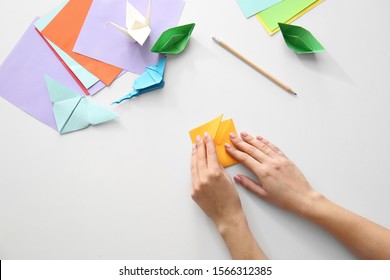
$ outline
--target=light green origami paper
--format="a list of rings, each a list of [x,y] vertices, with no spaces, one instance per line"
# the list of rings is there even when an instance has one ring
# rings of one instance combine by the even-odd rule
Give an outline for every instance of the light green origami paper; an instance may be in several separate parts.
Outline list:
[[[257,14],[256,17],[265,28],[270,35],[271,35],[279,31],[278,22],[286,23],[290,23],[307,12],[315,7],[325,0],[284,0],[264,10]]]
[[[281,31],[283,35],[285,41],[288,47],[294,51],[299,54],[308,53],[320,52],[326,50],[311,33],[307,30],[299,26],[292,25],[288,24],[278,23]]]
[[[95,125],[112,120],[118,117],[118,115],[96,104],[86,97],[81,95],[55,80],[49,76],[45,76],[45,78],[51,100],[54,105],[53,108],[54,113],[58,130],[60,134],[63,134],[85,128],[91,125]]]
[[[159,38],[154,45],[151,50],[151,52],[154,52],[168,54],[178,54],[182,52],[186,47],[190,38],[192,32],[195,26],[195,22],[191,24],[189,24],[168,29],[161,34]]]

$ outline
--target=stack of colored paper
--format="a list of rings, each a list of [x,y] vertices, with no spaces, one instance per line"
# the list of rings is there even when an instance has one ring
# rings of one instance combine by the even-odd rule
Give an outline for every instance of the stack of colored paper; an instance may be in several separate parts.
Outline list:
[[[257,18],[264,27],[269,34],[271,35],[275,33],[280,30],[278,24],[279,23],[290,23],[310,10],[322,2],[324,0],[264,0],[260,1],[250,0],[237,0],[240,7],[246,17],[249,17],[255,14]]]
[[[53,102],[50,98],[47,81],[56,81],[49,84],[52,91],[54,85],[59,85],[54,90],[63,92],[65,87],[68,94],[74,97],[76,93],[81,97],[95,94],[105,87],[111,85],[116,78],[127,71],[139,74],[143,73],[146,66],[155,64],[162,58],[162,54],[150,52],[150,49],[164,31],[177,25],[184,6],[183,0],[154,0],[150,2],[142,0],[67,0],[44,17],[35,19],[16,46],[0,67],[0,95],[13,104],[52,128],[61,132],[69,130],[58,127],[58,120],[53,109]],[[143,38],[143,44],[131,41],[108,22],[114,22],[119,26],[126,26],[126,8],[130,5],[140,14],[145,15],[149,7],[150,16],[146,22],[150,31]],[[102,118],[91,117],[85,112],[80,126],[87,126],[88,119],[92,119],[91,124],[95,124],[97,119]],[[103,112],[95,106],[83,106],[83,112],[93,107],[95,112]],[[92,104],[87,100],[76,98],[77,103]],[[76,117],[81,114],[71,114],[73,118],[64,120],[74,122]],[[81,108],[78,104],[75,108]]]
[[[279,3],[269,8],[262,11],[256,15],[257,18],[267,31],[271,35],[275,33],[280,30],[278,24],[279,23],[290,23],[310,10],[320,4],[324,0],[284,0]]]
[[[257,0],[259,1],[253,0],[236,0],[239,5],[242,11],[246,17],[250,17],[274,5],[282,1],[283,0]]]

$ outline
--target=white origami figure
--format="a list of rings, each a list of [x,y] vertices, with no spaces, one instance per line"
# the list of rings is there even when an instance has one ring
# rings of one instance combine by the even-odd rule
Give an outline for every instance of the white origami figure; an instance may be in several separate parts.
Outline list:
[[[150,0],[148,8],[146,17],[145,17],[127,1],[126,20],[126,28],[120,26],[112,22],[108,22],[111,24],[127,36],[134,42],[138,42],[142,46],[151,33],[150,22],[150,16],[151,4],[152,0]]]

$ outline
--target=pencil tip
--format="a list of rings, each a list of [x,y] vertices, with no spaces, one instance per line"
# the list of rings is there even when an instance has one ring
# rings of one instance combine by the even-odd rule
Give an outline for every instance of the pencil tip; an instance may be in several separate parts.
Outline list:
[[[213,36],[212,38],[215,43],[220,44],[220,41],[217,37]]]

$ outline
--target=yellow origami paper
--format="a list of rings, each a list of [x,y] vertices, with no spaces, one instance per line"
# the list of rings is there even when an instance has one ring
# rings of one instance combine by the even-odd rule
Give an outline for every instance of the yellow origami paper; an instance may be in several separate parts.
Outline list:
[[[194,129],[189,132],[193,144],[196,142],[196,135],[203,136],[205,132],[208,132],[210,136],[214,139],[215,147],[216,145],[216,150],[220,164],[224,167],[227,167],[239,163],[227,153],[224,146],[226,142],[227,144],[233,145],[230,140],[229,134],[231,133],[237,134],[233,121],[230,119],[222,121],[223,115],[221,115],[213,120],[201,126]]]
[[[265,10],[264,10],[255,15],[259,21],[265,28],[269,35],[272,35],[279,31],[280,29],[278,25],[279,22],[288,24],[292,22],[304,14],[318,5],[324,1],[322,0],[284,0]]]

